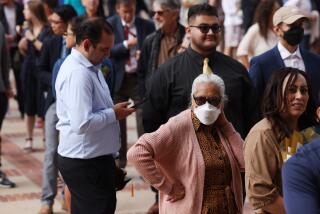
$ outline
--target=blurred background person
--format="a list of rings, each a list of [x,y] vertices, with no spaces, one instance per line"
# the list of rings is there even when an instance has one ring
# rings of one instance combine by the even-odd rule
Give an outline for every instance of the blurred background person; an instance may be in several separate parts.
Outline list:
[[[102,5],[102,1],[96,0],[82,0],[82,4],[85,8],[85,13],[83,15],[87,17],[96,17],[96,16],[100,17],[105,18],[104,10],[103,9],[101,3]]]
[[[117,14],[107,19],[113,28],[115,36],[115,45],[111,48],[110,55],[115,71],[115,95],[113,100],[117,104],[131,99],[135,103],[139,102],[141,99],[138,92],[138,80],[137,73],[138,61],[143,42],[147,36],[155,30],[155,26],[151,21],[143,19],[135,15],[136,0],[117,0],[116,7]],[[120,120],[121,138],[121,146],[118,166],[124,169],[126,165],[127,139],[126,117],[122,120]],[[139,107],[136,112],[136,120],[138,137],[144,133],[142,121],[142,111]]]
[[[179,1],[181,2],[180,12],[179,23],[184,26],[188,25],[187,24],[187,21],[188,11],[190,7],[194,5],[199,4],[207,3],[207,0],[183,0]]]
[[[269,50],[274,47],[278,43],[278,39],[276,35],[273,30],[273,25],[272,20],[274,13],[280,6],[276,0],[262,0],[259,4],[255,12],[255,19],[254,17],[255,22],[248,30],[242,39],[237,50],[237,56],[239,61],[249,70],[249,62],[252,57],[259,55]]]
[[[42,43],[50,34],[50,29],[45,11],[44,6],[40,1],[34,0],[29,0],[24,6],[24,16],[29,26],[25,30],[22,38],[19,43],[19,49],[24,57],[22,66],[21,71],[21,78],[23,89],[25,106],[24,106],[26,117],[26,130],[27,134],[26,139],[26,143],[24,147],[25,150],[32,151],[33,145],[33,133],[35,125],[36,115],[43,118],[44,98],[41,92],[40,84],[39,80],[37,76],[37,63],[39,59],[40,51],[42,47]]]
[[[191,96],[192,103],[190,108],[173,117],[166,123],[154,132],[143,135],[128,151],[128,158],[147,181],[160,191],[160,213],[206,213],[233,214],[242,212],[242,191],[240,171],[244,166],[242,150],[243,145],[243,141],[239,135],[225,117],[223,111],[224,102],[226,98],[224,81],[218,76],[213,74],[200,74],[193,82]]]
[[[1,132],[2,124],[8,109],[8,99],[14,96],[11,87],[9,79],[10,61],[8,49],[5,37],[5,30],[1,22],[0,23],[0,168],[2,165],[1,158],[2,154],[1,147],[2,141]],[[0,186],[10,188],[16,187],[15,183],[8,179],[6,175],[3,171],[0,170]]]
[[[157,68],[169,59],[177,55],[181,47],[185,37],[185,28],[179,22],[179,5],[171,0],[155,0],[152,6],[153,10],[153,20],[156,26],[157,30],[150,35],[144,40],[138,65],[138,74],[139,92],[141,97],[144,97],[146,92],[146,81],[150,78]],[[184,48],[188,48],[189,42],[183,47]]]
[[[79,15],[80,16],[85,14],[86,12],[86,10],[82,2],[82,0],[63,0],[64,5],[65,4],[70,5],[76,10],[77,15]]]
[[[304,37],[300,45],[301,45],[302,48],[309,50],[310,46],[310,45],[315,39],[319,37],[319,12],[315,9],[317,8],[313,7],[312,0],[287,0],[284,5],[285,6],[294,6],[298,8],[302,11],[303,11],[307,18],[308,18],[308,22],[304,22]]]
[[[136,0],[136,7],[135,14],[138,16],[142,16],[140,17],[147,18],[150,14],[150,7],[152,4],[154,0]],[[116,14],[116,1],[118,0],[107,0],[108,16],[112,16]]]
[[[16,26],[22,26],[24,21],[23,9],[23,5],[13,0],[0,0],[0,20],[5,30],[5,37],[9,51],[10,55],[11,67],[13,70],[15,81],[15,97],[18,103],[18,108],[22,119],[24,116],[24,104],[23,97],[24,99],[22,88],[20,74],[21,60],[22,62],[21,56],[18,49],[18,42],[20,39],[20,35],[16,31]]]
[[[224,21],[224,13],[222,7],[222,0],[208,0],[208,4],[217,8],[219,19],[220,23],[223,23]],[[223,52],[224,50],[224,31],[221,31],[221,39],[220,43],[217,48],[218,51]]]
[[[241,0],[222,0],[222,7],[224,14],[224,54],[225,54],[234,58],[235,58],[236,51],[239,44],[243,35],[242,27],[243,19],[243,14],[241,8]]]
[[[255,11],[260,1],[261,0],[241,0],[241,9],[243,12],[243,22],[242,26],[245,33],[253,23]]]
[[[264,96],[262,108],[264,118],[253,127],[246,138],[244,148],[246,189],[247,196],[251,205],[256,213],[269,213],[280,214],[285,213],[285,209],[283,201],[281,170],[283,164],[291,155],[295,153],[298,143],[302,143],[302,138],[298,132],[302,128],[315,124],[315,108],[311,95],[312,92],[310,83],[305,72],[292,67],[287,67],[276,71],[272,75],[268,83]]]

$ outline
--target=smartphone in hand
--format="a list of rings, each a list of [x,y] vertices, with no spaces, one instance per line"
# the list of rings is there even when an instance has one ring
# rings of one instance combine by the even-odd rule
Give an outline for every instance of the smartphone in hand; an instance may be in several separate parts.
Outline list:
[[[143,99],[135,103],[133,104],[135,105],[128,107],[131,108],[135,108],[135,109],[139,107],[141,105],[146,102],[147,98],[143,98]]]

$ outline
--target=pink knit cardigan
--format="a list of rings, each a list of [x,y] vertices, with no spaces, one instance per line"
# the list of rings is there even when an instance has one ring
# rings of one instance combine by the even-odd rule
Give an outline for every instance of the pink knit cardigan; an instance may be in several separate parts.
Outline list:
[[[168,122],[160,127],[157,131],[142,135],[135,145],[131,147],[127,154],[128,160],[135,166],[138,171],[149,183],[160,191],[160,214],[201,214],[205,172],[205,166],[203,158],[192,122],[191,115],[191,110],[185,110],[176,116],[171,118]],[[242,213],[242,189],[240,171],[244,169],[243,148],[243,141],[240,136],[234,129],[231,123],[227,122],[224,126],[217,129],[220,139],[228,155],[231,164],[232,174],[232,183],[230,185],[234,193],[238,213]],[[185,197],[181,200],[174,202],[167,202],[167,195],[176,181],[181,182],[185,188]]]

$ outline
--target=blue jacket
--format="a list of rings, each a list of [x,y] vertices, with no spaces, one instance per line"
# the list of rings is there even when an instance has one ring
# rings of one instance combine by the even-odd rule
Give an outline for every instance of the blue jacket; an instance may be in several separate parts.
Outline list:
[[[251,59],[250,65],[249,74],[251,78],[256,89],[257,95],[259,99],[259,105],[260,107],[263,96],[264,91],[266,87],[268,81],[271,76],[272,72],[284,67],[286,67],[282,59],[279,51],[276,45],[275,47],[268,51],[260,55],[255,57]],[[320,89],[320,56],[317,55],[306,50],[300,49],[300,50],[305,66],[307,74],[311,83],[312,90],[313,96],[315,101],[317,101],[319,95]]]
[[[298,150],[298,152],[285,163],[282,170],[283,186],[284,199],[286,211],[289,214],[299,214],[303,213],[310,214],[320,214],[320,137],[314,141],[304,146]]]
[[[129,50],[122,44],[125,39],[124,30],[122,24],[121,19],[118,15],[114,15],[106,20],[112,25],[114,31],[115,37],[115,45],[111,49],[110,54],[110,58],[114,66],[115,74],[115,92],[119,90],[122,84],[123,79],[125,72],[125,63],[129,55]],[[137,32],[138,45],[138,49],[141,50],[144,39],[150,34],[155,31],[154,24],[148,20],[143,19],[135,16],[135,20],[134,24],[136,28]]]

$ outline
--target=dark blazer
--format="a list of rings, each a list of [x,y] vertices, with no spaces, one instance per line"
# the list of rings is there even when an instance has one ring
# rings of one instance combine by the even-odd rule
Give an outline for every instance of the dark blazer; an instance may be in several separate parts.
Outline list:
[[[14,2],[16,10],[16,25],[22,25],[24,21],[23,8],[24,7],[20,4],[16,2]],[[9,30],[8,21],[6,19],[4,12],[4,5],[2,4],[0,4],[0,20],[2,23],[5,29],[6,34],[9,34]]]
[[[110,57],[114,66],[116,76],[115,77],[115,91],[118,91],[121,87],[125,71],[125,62],[129,55],[129,50],[122,44],[125,39],[124,30],[122,24],[121,19],[118,15],[114,15],[106,20],[112,25],[114,31],[115,37],[115,45],[111,50]],[[154,24],[151,21],[143,19],[139,17],[135,17],[135,21],[134,23],[137,30],[138,49],[141,49],[144,39],[155,30]]]
[[[60,36],[53,35],[45,41],[43,42],[43,46],[41,50],[38,67],[38,75],[40,82],[44,87],[47,93],[47,96],[45,100],[45,107],[44,112],[46,112],[49,107],[55,100],[52,93],[51,80],[52,82],[52,73],[54,65],[61,55],[62,43],[62,37]]]
[[[268,51],[260,55],[255,57],[251,59],[250,65],[249,74],[256,88],[257,93],[259,101],[259,105],[261,106],[262,99],[264,91],[266,87],[268,81],[273,71],[275,71],[281,68],[286,67],[282,59],[279,51],[276,45],[275,47]],[[316,102],[318,98],[320,90],[320,83],[319,85],[320,78],[320,74],[319,70],[320,66],[320,56],[319,56],[308,51],[300,48],[301,55],[303,59],[307,74],[310,80],[312,89],[313,96]]]

